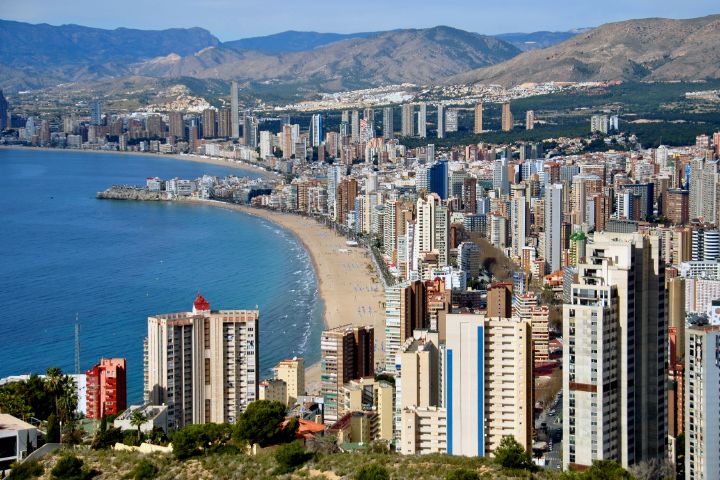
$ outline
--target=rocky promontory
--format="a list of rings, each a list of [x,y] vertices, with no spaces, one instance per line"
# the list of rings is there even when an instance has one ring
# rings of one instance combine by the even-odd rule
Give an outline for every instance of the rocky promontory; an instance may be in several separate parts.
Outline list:
[[[113,186],[102,192],[96,193],[96,198],[101,199],[124,200],[151,201],[168,201],[169,199],[164,192],[152,191],[143,187],[121,186]]]

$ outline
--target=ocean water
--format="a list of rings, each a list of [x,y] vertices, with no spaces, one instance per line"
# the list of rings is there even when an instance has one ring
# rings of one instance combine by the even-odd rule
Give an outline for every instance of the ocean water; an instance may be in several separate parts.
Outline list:
[[[0,150],[0,377],[25,373],[41,373],[53,365],[74,372],[75,329],[76,314],[80,321],[81,371],[87,370],[101,357],[126,357],[128,362],[128,402],[141,402],[143,386],[143,339],[147,332],[147,315],[190,310],[196,294],[201,291],[213,309],[260,308],[260,358],[264,377],[278,360],[304,355],[307,364],[319,360],[319,339],[322,328],[322,304],[318,296],[316,279],[308,254],[292,234],[265,220],[215,207],[162,203],[97,200],[94,194],[114,184],[142,184],[147,176],[195,178],[204,174],[223,176],[242,172],[227,168],[161,158],[59,151]]]

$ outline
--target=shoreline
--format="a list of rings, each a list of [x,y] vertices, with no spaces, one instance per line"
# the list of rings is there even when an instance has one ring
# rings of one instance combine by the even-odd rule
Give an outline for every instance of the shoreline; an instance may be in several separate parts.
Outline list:
[[[346,246],[346,238],[318,223],[314,219],[294,214],[256,208],[211,200],[190,199],[180,203],[214,206],[261,218],[283,228],[289,232],[299,241],[310,257],[317,281],[319,295],[323,302],[323,323],[326,330],[346,325],[359,326],[371,325],[375,327],[375,363],[381,362],[381,346],[384,340],[384,291],[365,248]],[[319,391],[320,377],[320,361],[306,366],[306,388],[308,392]]]
[[[4,149],[13,150],[23,150],[39,152],[47,151],[54,152],[83,153],[108,154],[147,157],[176,160],[205,164],[223,167],[255,173],[259,175],[264,179],[271,180],[279,178],[279,175],[243,161],[236,161],[219,157],[205,157],[192,154],[183,155],[177,154],[168,154],[145,152],[119,151],[84,149],[52,148],[50,147],[33,147],[14,145],[0,145],[0,150]]]

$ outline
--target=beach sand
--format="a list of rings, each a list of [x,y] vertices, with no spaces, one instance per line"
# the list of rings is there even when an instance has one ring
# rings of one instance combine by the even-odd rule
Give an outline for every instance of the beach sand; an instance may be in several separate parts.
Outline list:
[[[325,325],[327,329],[349,324],[356,326],[374,326],[376,364],[382,362],[382,345],[384,341],[385,316],[384,307],[384,291],[375,271],[367,250],[361,247],[347,247],[345,238],[311,218],[293,214],[229,204],[222,202],[197,200],[202,203],[214,205],[261,217],[279,225],[291,232],[301,241],[311,257],[318,280],[318,289],[325,306],[324,317]],[[306,390],[310,393],[319,391],[320,373],[320,366],[318,362],[306,368]]]

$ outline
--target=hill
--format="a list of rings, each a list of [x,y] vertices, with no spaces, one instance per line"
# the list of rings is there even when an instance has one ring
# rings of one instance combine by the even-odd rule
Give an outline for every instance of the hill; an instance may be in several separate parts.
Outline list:
[[[588,27],[581,29],[576,29],[568,31],[553,32],[549,31],[541,31],[529,33],[508,33],[495,35],[495,37],[512,44],[521,50],[524,51],[546,48],[562,42],[579,34],[590,30]]]
[[[435,82],[467,70],[500,62],[518,54],[519,50],[508,43],[495,38],[448,27],[384,32],[371,37],[347,39],[307,51],[273,54],[256,51],[239,51],[220,46],[206,49],[193,55],[162,57],[131,66],[132,74],[158,77],[183,76],[202,78],[235,79],[243,81],[269,81],[292,84],[307,84],[327,90],[335,90],[406,82],[423,84]]]
[[[684,20],[677,20],[653,18],[610,23],[577,35],[559,44],[543,49],[526,52],[506,62],[462,74],[450,79],[447,83],[494,83],[510,85],[526,82],[567,81],[646,80],[669,81],[720,78],[720,14],[706,17]]]
[[[377,35],[379,32],[363,32],[347,34],[292,31],[286,31],[280,33],[264,36],[246,38],[223,43],[223,46],[229,48],[236,50],[255,50],[267,53],[281,53],[303,51],[309,50],[340,41],[355,38],[365,38]]]

